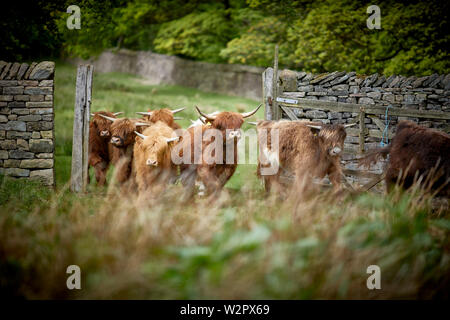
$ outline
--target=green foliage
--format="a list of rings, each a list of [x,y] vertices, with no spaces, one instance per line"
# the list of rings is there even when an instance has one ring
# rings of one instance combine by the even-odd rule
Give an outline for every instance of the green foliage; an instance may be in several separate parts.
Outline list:
[[[196,1],[180,0],[171,1],[121,0],[108,1],[82,0],[77,3],[81,10],[81,30],[69,30],[66,26],[66,21],[69,16],[65,9],[72,3],[68,0],[61,0],[54,3],[38,1],[22,10],[17,3],[13,12],[6,12],[0,24],[6,35],[0,39],[0,44],[7,59],[21,59],[58,53],[85,58],[97,55],[107,48],[126,48],[136,50],[148,50],[202,61],[246,64],[265,67],[272,65],[274,46],[280,44],[280,66],[300,70],[318,73],[337,70],[354,71],[364,74],[377,72],[381,74],[425,75],[450,72],[448,21],[450,3],[444,0],[400,2],[389,0],[382,0],[377,3],[381,10],[381,29],[369,30],[365,24],[369,15],[366,11],[371,1],[329,0],[322,1],[302,0],[290,1],[248,0]]]
[[[38,0],[36,1],[12,1],[2,5],[0,12],[0,28],[1,32],[0,41],[0,59],[8,61],[19,61],[30,60],[36,57],[43,57],[57,55],[60,49],[62,40],[55,26],[55,17],[54,12],[63,1],[54,1]]]
[[[192,13],[173,21],[162,24],[154,41],[155,48],[158,52],[214,62],[223,62],[219,55],[220,51],[225,45],[229,39],[233,37],[233,30],[230,22],[227,17],[227,10],[217,8],[198,13]]]

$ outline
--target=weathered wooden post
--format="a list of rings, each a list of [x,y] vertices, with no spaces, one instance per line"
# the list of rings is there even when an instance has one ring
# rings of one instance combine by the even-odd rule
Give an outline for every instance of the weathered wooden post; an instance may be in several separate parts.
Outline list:
[[[278,43],[275,47],[274,63],[273,74],[273,83],[272,88],[273,92],[272,97],[273,95],[272,106],[272,120],[279,120],[281,117],[281,111],[279,107],[278,106],[277,100],[278,92],[278,54],[279,50]]]
[[[273,91],[272,92],[273,78],[272,80],[273,74],[273,69],[269,66],[262,74],[262,92],[264,108],[264,119],[267,120],[272,120],[272,113],[271,104],[273,99],[272,95]]]
[[[72,159],[71,182],[70,188],[72,192],[78,192],[85,191],[86,189],[88,177],[88,159],[89,137],[89,127],[90,109],[92,85],[93,67],[92,65],[79,65],[77,70],[76,91],[74,114],[73,137]]]

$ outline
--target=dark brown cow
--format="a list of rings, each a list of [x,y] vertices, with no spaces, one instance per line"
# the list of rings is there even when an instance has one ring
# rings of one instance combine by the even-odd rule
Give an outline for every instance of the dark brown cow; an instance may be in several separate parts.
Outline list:
[[[111,121],[99,116],[102,115],[114,118],[123,112],[112,113],[105,111],[100,111],[91,114],[92,118],[89,125],[89,161],[88,159],[89,166],[94,168],[97,184],[101,186],[106,183],[106,174],[109,167],[110,163],[114,164],[117,159],[118,155],[117,151],[109,144],[110,136],[110,131]],[[89,175],[88,177],[90,182]]]
[[[340,162],[346,136],[345,128],[354,125],[324,124],[315,122],[283,121],[260,121],[257,125],[260,154],[257,173],[264,181],[267,193],[273,189],[278,192],[283,191],[282,187],[291,175],[295,176],[294,180],[295,186],[293,190],[297,199],[303,198],[310,189],[314,178],[324,178],[327,174],[336,191],[341,185],[342,170]],[[278,131],[278,153],[275,148],[275,144],[271,139],[273,129]],[[274,172],[265,175],[261,172],[270,168],[275,168]]]
[[[261,105],[259,105],[256,109],[248,113],[222,112],[213,116],[202,113],[198,107],[196,108],[200,115],[204,117],[207,125],[191,127],[183,134],[181,143],[180,157],[183,157],[183,150],[190,150],[191,158],[180,166],[181,172],[181,180],[188,190],[188,197],[192,196],[195,182],[197,178],[202,182],[208,194],[215,195],[219,192],[235,172],[237,165],[237,143],[240,136],[240,130],[245,118],[249,117],[256,113]],[[223,139],[221,143],[223,147],[222,163],[215,163],[215,154],[208,154],[207,150],[209,145],[214,142],[214,138],[211,138],[209,129],[214,129],[221,132]],[[201,158],[198,164],[194,164],[194,154],[201,147]],[[234,157],[231,163],[227,163],[227,150],[233,150]],[[195,136],[195,130],[199,130],[200,134],[200,142]]]
[[[175,130],[181,129],[181,126],[174,121],[175,119],[173,115],[185,109],[186,108],[181,108],[174,110],[166,109],[168,108],[162,108],[164,109],[153,110],[153,111],[149,110],[146,112],[135,112],[138,114],[143,115],[143,120],[145,121],[149,121],[153,123],[160,121],[165,123],[170,127]]]
[[[111,133],[111,138],[110,142],[118,151],[118,156],[116,172],[116,179],[118,183],[122,184],[129,180],[132,171],[133,149],[136,136],[135,131],[142,132],[143,128],[146,127],[151,126],[151,123],[142,122],[142,119],[131,119],[127,118],[117,119],[105,116],[102,117],[112,122],[110,129]]]
[[[390,156],[386,170],[385,182],[388,192],[398,182],[402,183],[404,188],[408,188],[412,186],[415,180],[422,177],[422,186],[429,187],[433,190],[438,191],[438,195],[450,196],[450,135],[440,131],[421,126],[411,121],[403,120],[398,123],[396,134],[389,145],[386,147],[374,150],[365,157],[360,160],[360,165],[369,166],[377,161],[382,157]]]

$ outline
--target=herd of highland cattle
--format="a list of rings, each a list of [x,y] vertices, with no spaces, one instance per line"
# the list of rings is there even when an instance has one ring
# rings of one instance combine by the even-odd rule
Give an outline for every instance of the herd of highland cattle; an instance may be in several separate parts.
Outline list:
[[[108,167],[113,164],[116,168],[113,180],[125,190],[136,192],[143,197],[157,197],[168,185],[180,181],[185,189],[187,198],[193,197],[199,185],[201,192],[213,197],[217,196],[234,173],[238,164],[236,150],[244,120],[258,112],[259,107],[247,113],[227,112],[217,112],[206,114],[196,107],[200,117],[186,130],[175,122],[174,114],[184,109],[171,110],[167,109],[150,110],[146,112],[137,112],[142,118],[117,118],[119,113],[102,111],[93,113],[90,125],[89,150],[89,166],[94,168],[98,185],[105,185]],[[340,190],[344,178],[341,160],[348,125],[281,120],[277,121],[260,121],[256,123],[259,151],[257,175],[264,183],[266,191],[279,194],[292,195],[297,199],[302,199],[314,190],[314,180],[328,177],[335,190]],[[360,161],[360,165],[369,166],[384,157],[388,159],[384,174],[388,192],[396,183],[408,188],[415,182],[426,184],[434,193],[450,198],[450,136],[444,132],[420,126],[411,121],[400,121],[396,129],[396,135],[387,147],[371,150]],[[224,146],[220,153],[208,147],[213,143]],[[211,130],[221,133],[220,137],[208,135]],[[269,168],[278,170],[265,170]]]

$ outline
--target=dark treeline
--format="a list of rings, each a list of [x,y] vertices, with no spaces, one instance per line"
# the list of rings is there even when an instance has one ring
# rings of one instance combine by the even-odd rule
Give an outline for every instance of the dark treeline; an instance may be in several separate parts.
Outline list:
[[[173,0],[167,1],[119,0],[107,1],[91,0],[73,1],[69,0],[53,1],[38,0],[34,1],[13,1],[0,14],[0,25],[2,32],[0,39],[1,60],[24,60],[42,57],[69,56],[79,56],[84,58],[98,54],[108,48],[126,48],[134,50],[148,50],[197,60],[221,63],[235,63],[262,66],[271,65],[275,43],[280,45],[280,63],[282,67],[313,72],[344,70],[366,74],[375,72],[387,74],[418,75],[450,72],[448,20],[449,1],[406,1],[402,2],[381,0],[376,3],[381,8],[381,29],[370,30],[366,25],[368,6],[374,4],[368,1],[334,0],[317,1],[251,0],[193,1]],[[65,24],[69,15],[65,9],[72,4],[78,5],[81,10],[81,30],[69,30]]]

